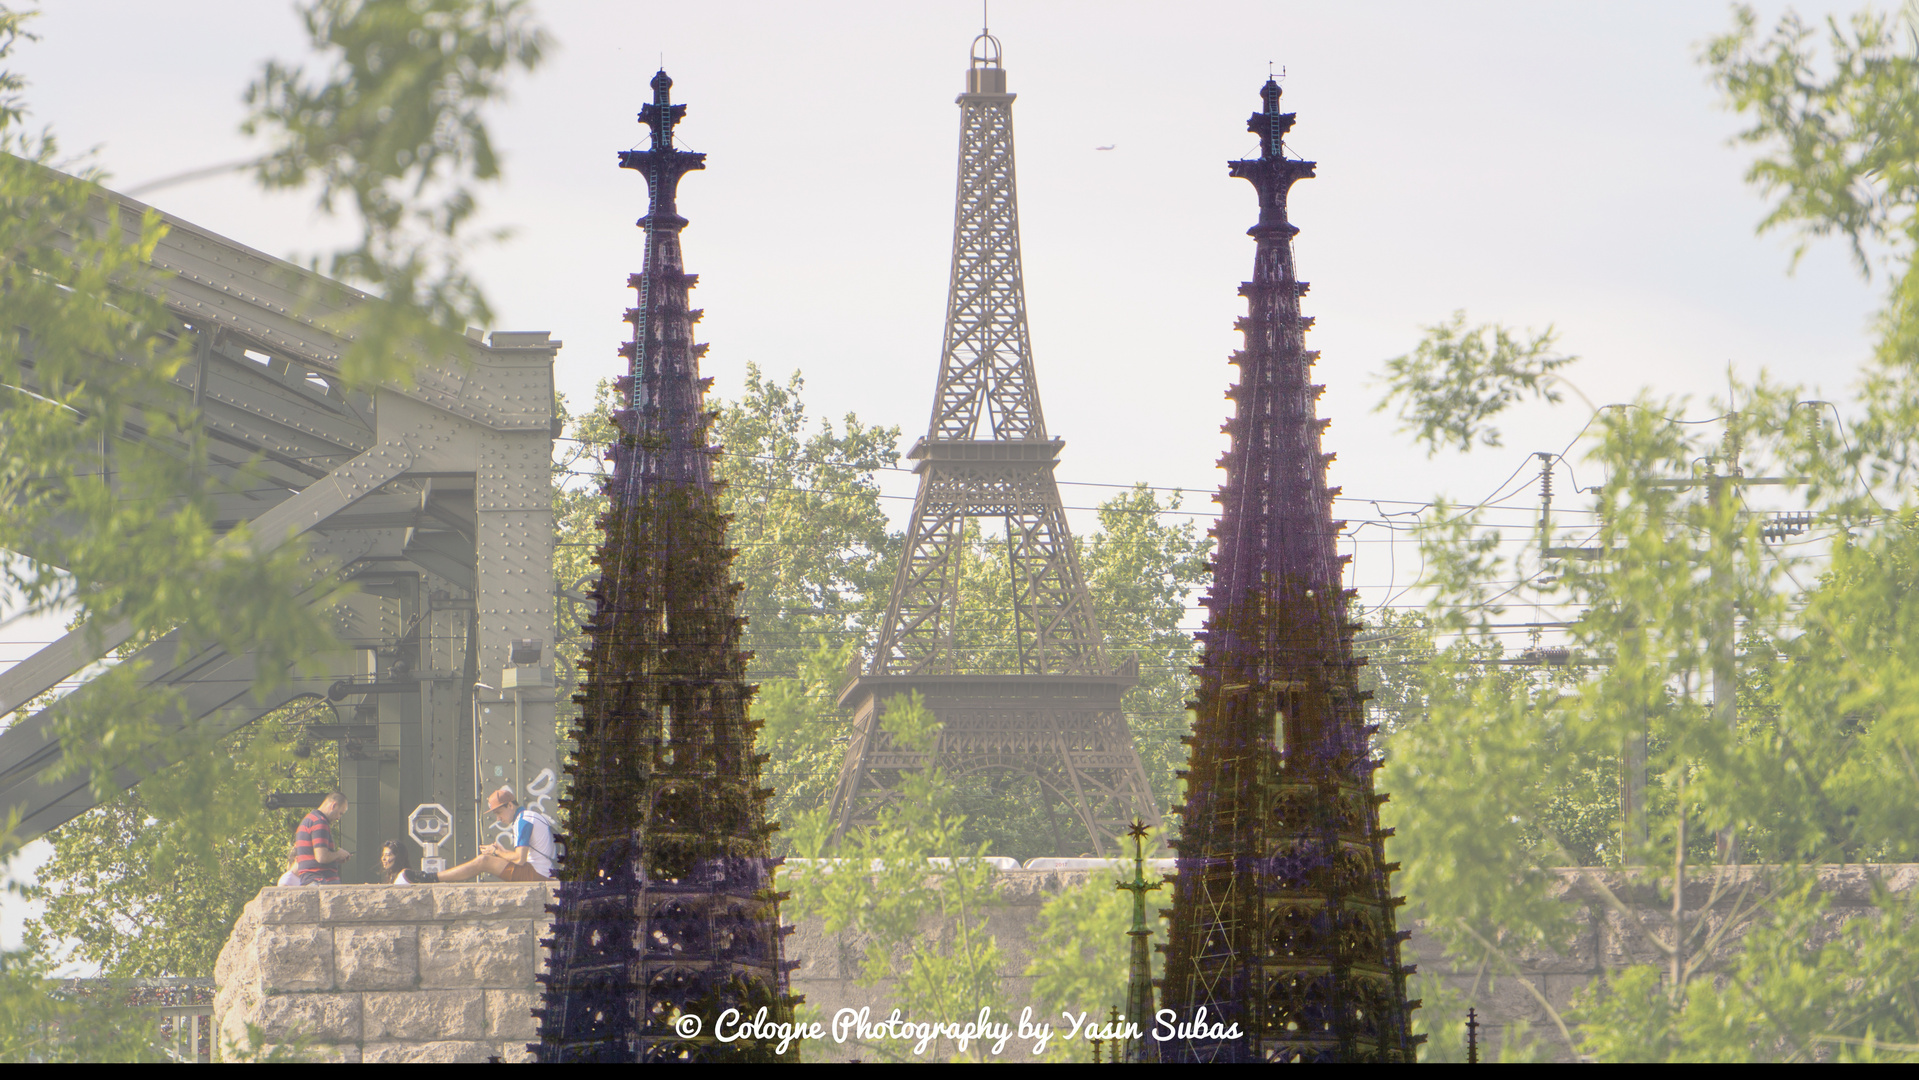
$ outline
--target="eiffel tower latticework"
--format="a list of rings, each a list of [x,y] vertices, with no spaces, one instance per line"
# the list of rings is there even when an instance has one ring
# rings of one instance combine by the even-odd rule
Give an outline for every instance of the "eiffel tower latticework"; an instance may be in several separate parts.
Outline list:
[[[1215,534],[1218,543],[1202,656],[1173,896],[1162,1005],[1190,1025],[1204,1009],[1211,1030],[1163,1043],[1162,1060],[1194,1062],[1305,1061],[1412,1061],[1419,1037],[1411,1036],[1402,943],[1384,854],[1372,757],[1353,645],[1332,503],[1316,403],[1323,388],[1309,378],[1317,354],[1306,349],[1299,301],[1308,288],[1295,274],[1287,196],[1294,182],[1314,175],[1314,163],[1286,157],[1283,139],[1295,117],[1279,111],[1280,86],[1269,78],[1249,127],[1263,143],[1260,157],[1230,163],[1231,174],[1253,182],[1260,200],[1254,280],[1241,286],[1249,313],[1237,323],[1246,343],[1232,358],[1241,376],[1228,395],[1235,403]]]
[[[940,373],[928,433],[908,452],[921,482],[875,655],[839,700],[854,713],[853,733],[832,805],[836,834],[872,820],[904,774],[937,762],[952,776],[1004,770],[1034,777],[1050,815],[1062,807],[1084,832],[1092,851],[1106,854],[1136,815],[1157,826],[1159,815],[1120,708],[1120,696],[1138,681],[1135,660],[1116,667],[1108,660],[1053,474],[1063,443],[1047,434],[1034,371],[1020,259],[1012,112],[998,41],[984,31],[974,42],[965,92],[958,97],[961,125],[952,265]],[[1014,601],[1006,672],[982,673],[980,658],[964,654],[959,623],[960,577],[969,520],[1003,521]],[[930,756],[894,747],[879,721],[888,698],[918,691],[943,723],[939,744]]]
[[[770,834],[748,706],[754,688],[746,679],[725,518],[719,511],[700,358],[707,347],[693,343],[689,291],[697,279],[684,271],[674,193],[684,172],[704,168],[704,155],[675,149],[672,130],[686,108],[669,102],[672,82],[662,70],[651,82],[656,96],[639,117],[653,132],[649,150],[622,152],[619,163],[646,176],[651,197],[644,270],[628,279],[640,302],[625,315],[635,330],[621,350],[629,372],[615,381],[625,406],[613,414],[620,436],[612,448],[597,586],[570,764],[552,934],[534,1053],[541,1062],[768,1062],[782,1059],[771,1040],[718,1041],[714,1024],[728,1008],[790,1022],[793,1004],[782,945]]]

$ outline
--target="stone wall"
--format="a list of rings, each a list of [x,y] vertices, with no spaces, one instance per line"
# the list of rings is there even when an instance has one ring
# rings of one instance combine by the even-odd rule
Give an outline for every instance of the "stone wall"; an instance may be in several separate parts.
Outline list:
[[[1477,1008],[1488,1060],[1496,1057],[1514,1025],[1523,1023],[1538,1054],[1567,1062],[1575,1059],[1547,1006],[1562,1016],[1576,995],[1606,971],[1633,965],[1666,964],[1668,955],[1647,937],[1672,945],[1672,897],[1660,895],[1660,879],[1652,874],[1597,870],[1561,870],[1553,892],[1572,909],[1572,931],[1556,949],[1516,949],[1517,974],[1450,965],[1441,946],[1423,927],[1417,927],[1410,943],[1421,973],[1438,976],[1462,998],[1455,1009]],[[1755,909],[1780,882],[1776,868],[1760,866],[1690,877],[1684,898],[1688,928],[1705,924],[1706,930],[1689,947],[1717,935],[1718,941],[1700,969],[1712,975],[1725,971],[1737,955],[1741,936]],[[1835,939],[1847,921],[1869,910],[1876,880],[1897,894],[1919,885],[1919,864],[1851,864],[1818,868],[1818,888],[1830,903],[1812,947]],[[1428,1025],[1447,1019],[1429,1011],[1436,1002],[1428,999]],[[1621,911],[1604,897],[1607,891],[1627,910]]]
[[[264,889],[245,909],[216,964],[215,1031],[223,1048],[248,1045],[247,1024],[259,1026],[263,1048],[303,1036],[313,1058],[341,1062],[522,1060],[534,1028],[532,1015],[550,885],[493,884],[405,886],[351,885]]]
[[[246,1045],[246,1024],[258,1024],[267,1047],[303,1033],[314,1056],[335,1061],[519,1061],[533,1035],[534,975],[541,965],[550,885],[461,884],[421,886],[328,886],[265,890],[247,906],[217,964],[215,1022],[222,1045]],[[1521,952],[1518,976],[1449,966],[1435,938],[1416,930],[1408,959],[1461,995],[1457,1010],[1478,1009],[1489,1056],[1496,1055],[1514,1023],[1525,1022],[1542,1052],[1570,1060],[1542,999],[1560,1011],[1605,969],[1660,960],[1661,953],[1630,927],[1629,918],[1670,942],[1670,904],[1647,879],[1606,871],[1563,872],[1556,891],[1573,910],[1573,931],[1558,949]],[[888,988],[858,986],[858,967],[868,941],[856,933],[826,934],[817,920],[804,920],[787,943],[787,958],[799,961],[792,988],[829,1019],[839,1008],[871,1005],[881,1018],[890,1010]],[[1007,959],[1007,1001],[1030,1001],[1031,933],[1041,905],[1055,894],[1111,872],[1017,871],[1000,874],[1003,904],[989,913],[987,929]],[[1819,880],[1832,905],[1824,924],[1829,937],[1870,903],[1875,877],[1901,893],[1919,884],[1919,864],[1822,868]],[[1686,904],[1713,928],[1738,915],[1734,897],[1762,898],[1771,878],[1765,868],[1750,868],[1720,881],[1717,893],[1711,880],[1694,880]],[[1737,947],[1737,923],[1708,963],[1716,971]],[[1625,915],[1604,902],[1594,883],[1605,884],[1631,911]],[[808,1052],[813,1060],[850,1054],[830,1045]],[[1429,998],[1428,1023],[1453,1019],[1438,1014]],[[927,927],[929,935],[950,934],[951,927]]]

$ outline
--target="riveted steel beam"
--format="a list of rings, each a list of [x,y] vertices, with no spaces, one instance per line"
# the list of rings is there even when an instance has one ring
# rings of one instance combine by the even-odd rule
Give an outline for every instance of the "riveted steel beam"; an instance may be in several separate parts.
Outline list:
[[[552,801],[557,771],[551,691],[522,693],[518,710],[477,710],[474,685],[501,686],[512,642],[529,639],[554,640],[550,479],[554,361],[559,344],[543,332],[495,333],[490,342],[469,339],[457,355],[418,357],[412,386],[346,391],[337,365],[348,344],[348,315],[368,296],[170,216],[152,262],[168,272],[163,298],[195,355],[173,378],[174,405],[197,405],[215,474],[228,489],[216,498],[219,525],[256,554],[290,542],[304,544],[315,582],[344,580],[351,594],[327,592],[342,650],[256,702],[254,659],[210,650],[186,656],[171,635],[138,652],[148,685],[174,691],[164,723],[227,733],[302,695],[320,694],[343,676],[418,686],[411,694],[356,695],[344,705],[380,730],[378,747],[342,773],[367,843],[402,833],[403,813],[422,801],[456,807],[462,858],[482,839],[476,803],[482,789],[511,782],[527,802]],[[130,627],[81,626],[0,676],[0,744],[0,813],[19,809],[29,836],[56,826],[93,805],[92,777],[63,774],[55,703],[30,714],[24,711],[130,639]],[[146,207],[109,193],[96,206],[97,224],[133,231]],[[88,692],[82,684],[65,707],[85,707]],[[109,781],[124,788],[138,778],[127,772]],[[120,439],[149,439],[147,432],[129,428]],[[521,672],[518,684],[548,682]]]

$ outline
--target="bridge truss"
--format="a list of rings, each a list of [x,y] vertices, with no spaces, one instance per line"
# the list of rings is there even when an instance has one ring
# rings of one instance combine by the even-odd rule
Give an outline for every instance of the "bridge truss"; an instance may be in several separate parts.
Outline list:
[[[326,327],[365,295],[165,214],[169,231],[152,256],[155,267],[171,273],[164,301],[195,356],[171,382],[178,405],[197,405],[213,464],[230,491],[219,499],[220,527],[250,526],[257,550],[303,541],[315,587],[337,572],[354,588],[331,602],[342,652],[317,659],[322,674],[299,677],[264,701],[254,699],[255,657],[214,648],[183,654],[173,633],[138,651],[148,685],[174,690],[181,705],[163,720],[233,732],[300,698],[330,706],[309,711],[309,736],[340,742],[341,787],[354,803],[341,843],[356,852],[405,833],[405,816],[417,803],[438,801],[456,812],[456,854],[463,858],[485,840],[476,793],[508,782],[534,803],[551,794],[557,770],[550,668],[554,623],[552,499],[553,362],[560,345],[545,332],[470,334],[461,354],[419,359],[412,388],[344,391],[337,366],[348,340]],[[51,777],[62,755],[43,696],[72,682],[132,637],[125,623],[77,627],[0,675],[0,816],[17,809],[25,837],[41,835],[96,805],[87,776]],[[146,208],[121,196],[98,204],[98,220],[135,228]],[[368,857],[348,866],[349,879],[377,869]]]

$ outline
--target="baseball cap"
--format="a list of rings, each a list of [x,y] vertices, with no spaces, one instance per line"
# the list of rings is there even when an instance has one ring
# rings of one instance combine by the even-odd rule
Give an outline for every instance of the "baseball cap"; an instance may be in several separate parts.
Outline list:
[[[517,803],[513,790],[510,786],[505,786],[495,791],[488,797],[488,810],[496,810],[506,805]]]

